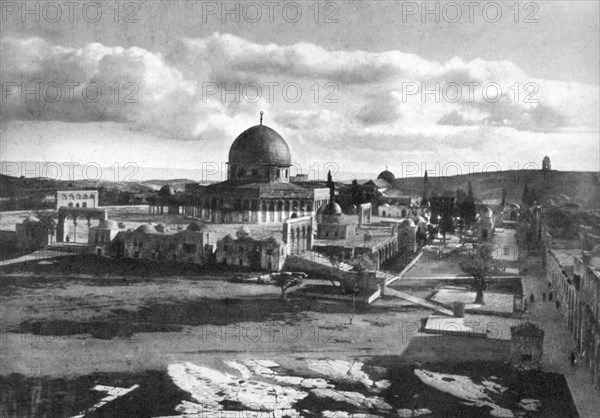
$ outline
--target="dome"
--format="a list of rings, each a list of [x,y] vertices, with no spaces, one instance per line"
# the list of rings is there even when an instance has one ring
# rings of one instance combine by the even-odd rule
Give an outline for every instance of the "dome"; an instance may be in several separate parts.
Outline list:
[[[156,229],[153,226],[149,224],[145,224],[140,226],[136,229],[136,232],[146,233],[149,234],[153,233],[157,233]]]
[[[481,214],[484,217],[492,217],[493,215],[493,211],[488,207],[486,207],[482,209]]]
[[[236,240],[236,237],[232,234],[230,233],[226,235],[223,239],[223,240],[227,240],[232,241]]]
[[[388,182],[389,183],[393,183],[396,179],[395,175],[391,172],[386,169],[387,170],[382,171],[378,176],[377,179],[382,179]]]
[[[113,230],[120,229],[117,222],[113,220],[107,219],[99,222],[98,228],[101,229],[106,229]]]
[[[250,164],[259,164],[291,166],[291,155],[288,145],[281,135],[274,130],[266,126],[261,124],[252,127],[241,133],[235,140],[230,148],[229,157],[229,163],[245,165]]]
[[[23,222],[24,223],[39,223],[40,221],[40,219],[33,215],[28,216]]]
[[[166,229],[166,226],[162,223],[158,223],[155,228],[157,231],[158,232],[164,233]]]
[[[198,232],[196,231],[201,231],[206,229],[206,226],[203,224],[198,224],[200,223],[192,222],[194,223],[190,223],[186,229],[186,230],[191,231]]]
[[[406,219],[402,222],[402,226],[407,227],[413,227],[415,226],[415,222],[411,219]]]
[[[325,215],[342,215],[342,210],[339,204],[338,204],[334,202],[331,202],[326,205],[323,206],[325,206],[322,212]]]
[[[422,217],[423,216],[417,215],[415,217],[414,215],[413,221],[414,223],[419,224],[427,221]]]
[[[246,237],[250,236],[250,229],[245,225],[244,225],[240,227],[236,233],[236,235],[238,238],[242,237]]]
[[[175,191],[173,187],[169,185],[165,185],[160,189],[159,194],[159,195],[164,196],[170,196],[175,194]]]

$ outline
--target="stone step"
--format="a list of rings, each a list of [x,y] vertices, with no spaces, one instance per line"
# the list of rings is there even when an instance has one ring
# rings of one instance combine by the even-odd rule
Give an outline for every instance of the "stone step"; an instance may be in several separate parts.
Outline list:
[[[385,294],[389,296],[394,296],[413,303],[433,310],[442,314],[452,316],[454,315],[452,311],[444,307],[439,306],[433,303],[421,298],[411,295],[407,293],[401,292],[394,289],[386,288]]]

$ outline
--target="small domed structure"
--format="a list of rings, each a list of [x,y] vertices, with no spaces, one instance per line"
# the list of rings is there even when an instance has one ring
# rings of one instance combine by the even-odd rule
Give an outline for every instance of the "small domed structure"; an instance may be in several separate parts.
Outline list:
[[[164,185],[159,191],[159,195],[162,196],[170,196],[175,195],[175,191],[173,187],[167,184],[168,185]]]
[[[165,225],[162,223],[160,223],[156,225],[155,228],[157,232],[164,233],[166,229]]]
[[[493,217],[493,211],[488,207],[484,207],[481,211],[481,216],[484,217],[490,218]]]
[[[149,224],[145,224],[140,226],[136,229],[136,232],[144,233],[149,234],[153,234],[157,233],[157,231],[154,226],[153,226]]]
[[[340,205],[335,202],[331,202],[327,204],[322,206],[323,209],[322,212],[323,215],[330,216],[335,215],[333,216],[342,215],[343,213]]]
[[[200,224],[196,222],[192,222],[194,223],[190,223],[187,227],[186,230],[196,232],[201,231],[206,229],[206,227],[204,224]]]
[[[410,219],[406,219],[402,222],[402,226],[405,227],[413,227],[415,226],[415,222],[412,219],[408,218]]]
[[[413,217],[413,222],[416,224],[426,223],[427,221],[422,217],[423,216],[417,215]]]
[[[236,237],[231,233],[227,234],[223,239],[225,240],[232,241],[236,240]]]
[[[387,169],[383,171],[378,175],[377,179],[382,179],[386,181],[391,184],[396,180],[396,178],[394,174],[386,168]]]
[[[242,238],[249,237],[250,235],[250,230],[246,225],[242,225],[237,231],[236,234],[237,238]]]
[[[115,230],[120,229],[120,228],[117,222],[113,220],[107,219],[99,222],[98,227],[100,229]]]
[[[25,224],[39,223],[40,221],[40,219],[33,215],[29,215],[23,222]]]

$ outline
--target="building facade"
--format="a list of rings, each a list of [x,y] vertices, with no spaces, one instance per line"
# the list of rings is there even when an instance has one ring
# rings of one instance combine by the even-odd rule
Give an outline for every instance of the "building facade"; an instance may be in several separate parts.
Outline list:
[[[119,232],[122,230],[116,221],[106,219],[99,222],[99,226],[95,227],[89,228],[88,233],[88,244],[92,253],[99,255],[109,255],[113,250],[114,240]]]
[[[591,251],[585,251],[570,257],[561,256],[559,251],[546,247],[546,270],[547,278],[556,297],[556,306],[566,318],[568,328],[576,344],[578,353],[589,370],[596,388],[600,391],[600,284],[600,245]]]
[[[98,199],[98,190],[68,190],[64,191],[56,191],[56,208],[57,210],[62,207],[91,208],[95,208],[99,206]]]
[[[142,225],[135,230],[123,231],[117,234],[116,256],[128,258],[185,263],[191,263],[199,265],[205,265],[214,262],[214,255],[216,244],[214,233],[205,226],[195,223],[188,225],[185,230],[173,232],[164,229],[159,226],[155,227],[149,224]]]
[[[41,249],[52,242],[53,234],[53,222],[48,222],[51,218],[45,219],[44,223],[40,218],[30,214],[22,223],[16,224],[16,242],[18,249],[30,251]]]

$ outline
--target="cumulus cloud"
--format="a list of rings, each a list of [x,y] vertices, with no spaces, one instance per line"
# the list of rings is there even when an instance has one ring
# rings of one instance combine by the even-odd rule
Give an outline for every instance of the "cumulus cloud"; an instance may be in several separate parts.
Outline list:
[[[513,129],[517,131],[548,132],[570,129],[598,130],[598,86],[531,78],[510,61],[488,61],[477,59],[467,62],[459,58],[438,62],[396,50],[379,52],[356,51],[330,51],[318,45],[302,42],[290,45],[260,44],[229,34],[215,33],[207,37],[176,39],[167,55],[136,47],[111,47],[97,43],[75,48],[52,44],[40,38],[3,38],[1,47],[3,92],[2,115],[3,120],[37,120],[75,122],[116,122],[166,138],[212,141],[230,140],[238,133],[258,121],[258,110],[266,111],[265,124],[273,123],[302,144],[318,144],[343,140],[370,147],[368,141],[377,140],[382,148],[402,145],[426,149],[431,140],[442,141],[449,137],[461,137],[461,132],[481,126]],[[22,89],[35,89],[36,82],[42,85],[75,83],[72,101],[65,98],[57,101],[27,93]],[[262,96],[250,101],[243,92],[224,94],[221,90],[207,95],[207,84],[222,89],[222,82],[230,89],[254,83],[262,87]],[[289,82],[297,82],[303,91],[299,101],[288,100],[280,87]],[[488,82],[500,85],[502,98],[494,102],[485,98],[483,86]],[[102,88],[100,100],[88,100],[95,90],[84,91],[84,86],[94,83]],[[335,101],[326,101],[324,86],[329,81],[335,88]],[[461,97],[458,101],[448,100],[445,94],[458,84]],[[279,89],[270,98],[265,83],[278,83]],[[406,85],[416,86],[420,90],[407,97]],[[438,95],[423,95],[422,89],[439,89]]]

